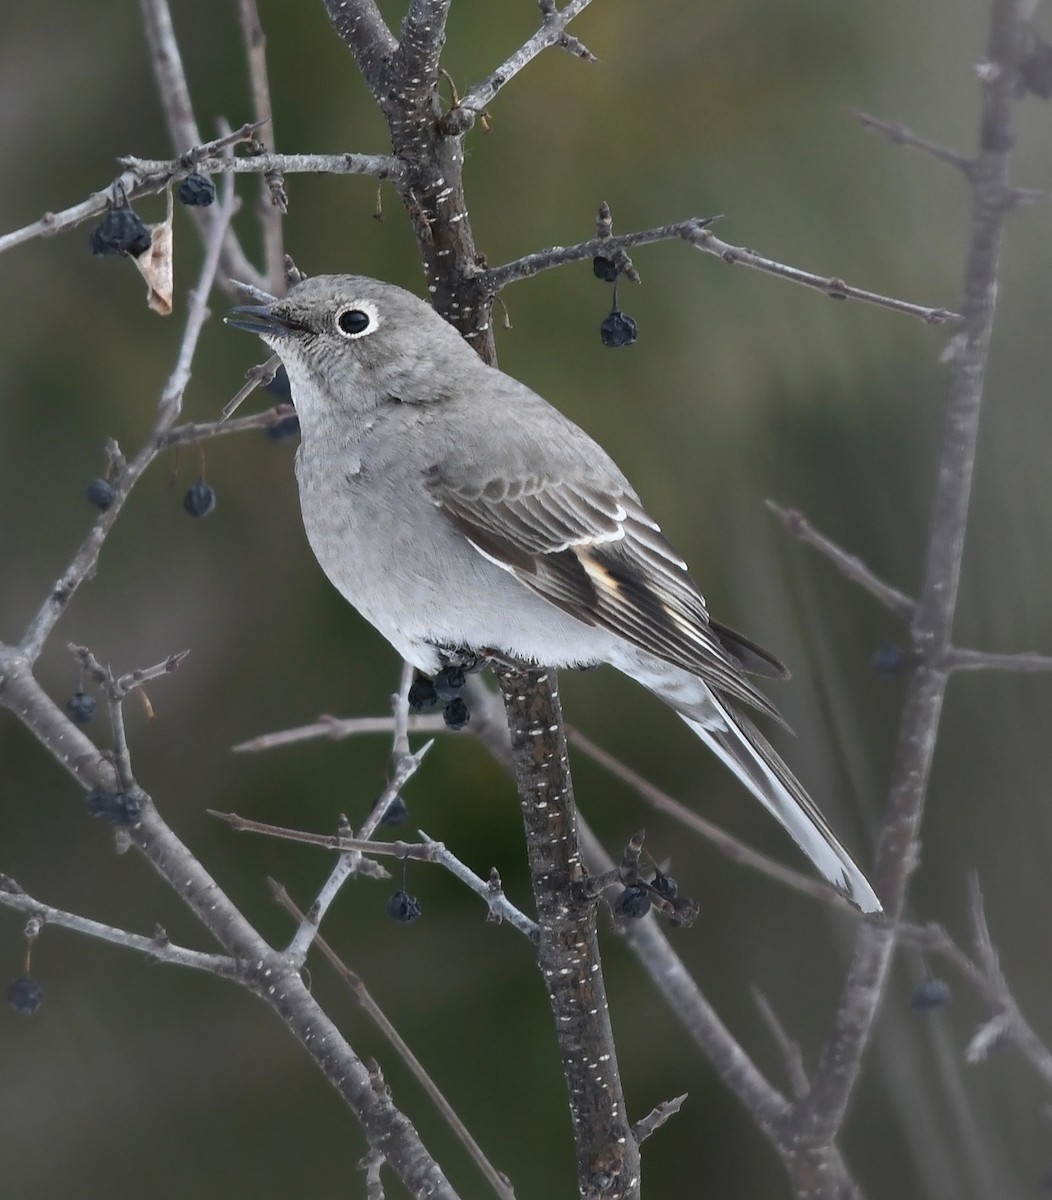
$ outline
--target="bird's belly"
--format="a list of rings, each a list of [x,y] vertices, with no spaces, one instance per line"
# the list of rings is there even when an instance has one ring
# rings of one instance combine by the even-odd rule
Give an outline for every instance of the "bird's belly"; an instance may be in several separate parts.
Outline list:
[[[299,471],[302,513],[308,541],[325,574],[346,599],[407,659],[429,674],[438,667],[436,647],[497,651],[513,658],[554,667],[604,662],[611,636],[570,616],[529,590],[512,575],[478,553],[447,521],[422,490],[418,497],[388,495],[383,488],[356,486],[352,479],[337,493],[327,481],[316,497],[309,472]]]

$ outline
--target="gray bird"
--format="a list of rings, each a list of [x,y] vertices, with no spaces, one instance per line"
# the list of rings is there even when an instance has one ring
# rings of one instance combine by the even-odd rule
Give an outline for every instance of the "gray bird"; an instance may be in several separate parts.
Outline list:
[[[226,322],[260,336],[285,365],[301,427],[296,469],[306,535],[320,564],[337,589],[418,671],[433,676],[444,664],[444,652],[465,650],[555,668],[609,663],[664,699],[782,824],[823,875],[863,912],[880,912],[879,899],[799,782],[739,706],[745,705],[778,719],[774,706],[749,681],[745,672],[784,677],[785,667],[751,641],[713,621],[686,567],[616,465],[593,439],[525,385],[486,364],[428,304],[396,286],[352,275],[310,277],[267,305],[235,307]]]

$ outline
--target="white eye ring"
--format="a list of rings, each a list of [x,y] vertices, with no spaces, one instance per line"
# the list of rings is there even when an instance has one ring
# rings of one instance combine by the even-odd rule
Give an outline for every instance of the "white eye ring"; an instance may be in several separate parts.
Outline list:
[[[369,300],[362,299],[353,301],[341,307],[336,313],[334,323],[338,333],[349,340],[355,340],[375,332],[382,322],[376,304]]]

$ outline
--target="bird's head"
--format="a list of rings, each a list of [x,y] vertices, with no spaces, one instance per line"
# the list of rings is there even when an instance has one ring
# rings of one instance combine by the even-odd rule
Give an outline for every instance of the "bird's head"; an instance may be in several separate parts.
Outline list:
[[[457,332],[424,301],[398,287],[362,276],[314,276],[293,287],[286,296],[261,305],[236,307],[225,317],[227,324],[256,334],[280,357],[288,373],[294,402],[301,417],[308,417],[311,406],[332,404],[364,406],[392,398],[418,404],[440,399],[450,384],[479,359]]]

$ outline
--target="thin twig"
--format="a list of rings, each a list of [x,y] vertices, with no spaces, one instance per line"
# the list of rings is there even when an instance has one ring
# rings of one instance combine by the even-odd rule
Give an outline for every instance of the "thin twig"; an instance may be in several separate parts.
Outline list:
[[[240,974],[237,962],[227,955],[200,952],[172,944],[160,930],[152,937],[143,936],[47,905],[29,895],[8,877],[0,875],[0,905],[39,919],[46,925],[62,928],[114,945],[144,954],[153,962],[199,970],[225,978],[235,978]]]
[[[311,906],[308,915],[300,926],[286,950],[289,960],[295,963],[302,963],[325,915],[343,885],[359,868],[362,856],[359,851],[353,850],[341,854],[329,876]],[[432,739],[414,753],[403,756],[395,765],[391,779],[358,832],[360,838],[367,839],[378,826],[388,807],[419,767],[433,743]]]
[[[267,154],[251,157],[216,158],[212,152],[231,142],[244,141],[244,129],[256,129],[253,124],[207,144],[209,155],[198,155],[194,149],[174,160],[147,159],[130,156],[120,159],[126,169],[104,189],[94,193],[85,200],[58,212],[47,212],[38,220],[0,237],[0,253],[36,238],[49,237],[68,231],[101,214],[113,205],[115,196],[130,199],[160,193],[193,171],[209,174],[306,174],[363,175],[382,180],[401,181],[405,168],[392,156],[351,154]],[[232,276],[251,278],[262,288],[269,282],[246,261],[246,267],[239,269],[235,262],[228,266]]]
[[[426,1069],[373,998],[359,975],[348,966],[318,933],[315,938],[319,950],[338,973],[366,1012],[405,1064],[497,1194],[503,1200],[515,1200],[515,1193],[506,1176],[495,1169]],[[273,890],[278,903],[302,926],[309,920],[291,898],[284,886],[274,885]]]
[[[952,648],[944,659],[945,664],[951,671],[969,671],[992,670],[1021,673],[1039,673],[1052,670],[1052,656],[1034,652],[1000,653],[958,648]]]
[[[209,314],[207,303],[217,273],[226,229],[236,209],[236,198],[231,187],[219,207],[220,217],[211,227],[198,281],[189,296],[187,318],[175,366],[163,390],[153,431],[143,447],[115,481],[113,498],[108,509],[99,515],[87,537],[26,629],[20,641],[20,648],[31,663],[35,661],[70,600],[85,579],[94,573],[102,547],[132,488],[161,450],[164,436],[178,418],[183,394],[190,378],[191,366],[201,332]]]
[[[229,145],[248,140],[258,127],[249,123],[229,134],[194,148],[170,164],[172,170],[146,182],[137,170],[128,168],[105,188],[93,194],[85,201],[57,213],[47,212],[39,220],[0,237],[0,253],[15,246],[39,237],[48,237],[75,227],[112,206],[145,194],[153,194],[163,191],[179,177],[179,172],[186,174],[193,170],[199,161],[215,155]]]
[[[276,148],[266,54],[266,39],[259,16],[256,0],[239,0],[238,11],[248,63],[254,118],[260,125],[259,139],[267,152],[274,153]],[[277,294],[281,291],[284,275],[284,249],[282,216],[286,206],[282,177],[279,173],[267,172],[261,180],[258,214],[263,233],[265,276],[269,290]]]
[[[769,498],[765,504],[794,537],[815,549],[835,565],[841,574],[861,587],[885,607],[906,621],[912,620],[917,605],[909,596],[883,581],[858,557],[847,552],[813,527],[799,511],[782,507]]]
[[[392,734],[396,723],[393,717],[364,717],[341,719],[323,715],[315,722],[309,724],[255,737],[232,747],[233,752],[256,752],[321,738],[336,740],[363,734]],[[413,714],[408,716],[407,727],[409,733],[440,733],[449,729],[441,715],[427,715]]]
[[[681,239],[730,265],[740,264],[819,291],[833,299],[853,299],[917,317],[930,324],[941,324],[959,317],[948,309],[924,306],[855,287],[838,277],[818,275],[766,257],[746,248],[732,245],[717,238],[709,227],[714,218],[691,218],[685,221],[602,239],[595,239],[569,247],[554,247],[534,253],[499,267],[477,271],[474,277],[487,293],[494,295],[507,285],[549,269],[635,246],[668,240]]]
[[[759,988],[755,986],[751,988],[753,999],[781,1054],[793,1094],[798,1098],[806,1095],[810,1087],[810,1082],[804,1064],[802,1052],[799,1044],[789,1036],[773,1007]]]
[[[340,852],[344,855],[356,854],[370,857],[391,857],[401,860],[409,859],[440,865],[484,900],[494,920],[507,922],[531,941],[537,942],[538,925],[507,900],[502,890],[494,887],[492,880],[484,880],[467,866],[441,842],[433,840],[422,830],[418,831],[423,842],[408,842],[403,840],[381,841],[350,837],[343,834],[329,835],[294,829],[241,817],[237,814],[209,809],[208,814],[221,820],[236,832],[249,832],[282,840]],[[364,859],[360,859],[356,868],[358,873],[362,873]]]
[[[993,943],[986,919],[982,896],[977,877],[973,875],[970,880],[970,913],[973,927],[977,961],[996,996],[996,1003],[1003,1020],[997,1031],[1009,1038],[1022,1052],[1043,1078],[1048,1086],[1052,1086],[1052,1052],[1044,1044],[1023,1016],[1001,969],[998,955]],[[976,1039],[972,1038],[972,1055],[976,1054]]]
[[[975,165],[974,161],[966,156],[934,143],[920,137],[902,125],[885,121],[857,110],[854,114],[864,127],[879,132],[895,145],[903,145],[917,149],[957,169],[968,179],[972,178]]]
[[[152,65],[173,149],[178,155],[201,143],[202,139],[194,113],[188,85],[174,28],[168,0],[140,0]],[[232,227],[226,223],[222,262],[226,275],[242,278],[257,278],[258,274],[248,259]],[[212,207],[195,206],[189,211],[205,243],[209,242],[220,217]]]
[[[592,0],[571,0],[560,11],[552,4],[544,14],[544,20],[539,30],[488,76],[470,89],[461,99],[459,109],[474,116],[482,113],[506,84],[544,50],[560,44],[565,36],[566,25],[582,12]],[[579,56],[596,61],[587,51]]]
[[[439,847],[433,859],[466,885],[486,902],[492,919],[498,922],[506,921],[535,944],[538,940],[539,932],[537,924],[508,900],[499,884],[499,877],[483,880],[442,844],[433,842],[423,830],[418,830],[428,845]]]

